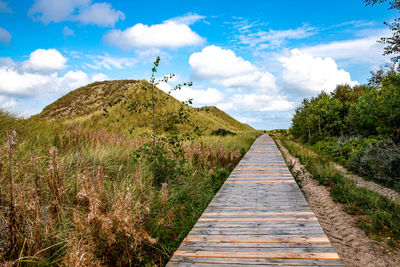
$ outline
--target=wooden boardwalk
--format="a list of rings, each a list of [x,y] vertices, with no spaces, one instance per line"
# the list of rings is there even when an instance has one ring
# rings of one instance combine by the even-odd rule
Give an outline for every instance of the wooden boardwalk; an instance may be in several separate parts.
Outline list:
[[[247,266],[251,265],[284,266],[344,266],[335,252],[291,174],[280,152],[274,142],[268,135],[265,134],[258,138],[244,157],[228,178],[193,228],[170,260],[167,266]]]

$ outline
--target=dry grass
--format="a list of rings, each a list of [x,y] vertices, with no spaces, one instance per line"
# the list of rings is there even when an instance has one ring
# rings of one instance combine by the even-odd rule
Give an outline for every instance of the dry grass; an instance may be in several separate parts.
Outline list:
[[[0,227],[0,261],[9,264],[85,266],[108,265],[141,265],[146,263],[163,265],[191,228],[214,195],[215,180],[211,178],[213,172],[223,169],[228,172],[235,166],[257,135],[249,133],[232,137],[222,137],[218,140],[214,137],[186,143],[182,147],[182,156],[171,152],[168,160],[180,162],[179,168],[171,169],[173,179],[168,179],[159,188],[153,186],[151,171],[142,158],[134,159],[134,151],[142,147],[147,140],[138,137],[130,138],[109,133],[104,130],[91,131],[75,127],[60,126],[54,131],[51,124],[43,124],[33,128],[29,122],[24,122],[16,133],[10,132],[0,145]]]

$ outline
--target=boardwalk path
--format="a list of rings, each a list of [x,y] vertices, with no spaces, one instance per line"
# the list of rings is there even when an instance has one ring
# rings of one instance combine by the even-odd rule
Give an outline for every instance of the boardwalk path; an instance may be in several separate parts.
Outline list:
[[[169,262],[167,266],[213,266],[217,265],[230,266],[259,265],[278,266],[343,266],[338,256],[333,249],[330,243],[288,169],[280,152],[271,138],[265,134],[258,138],[236,168],[231,174],[188,235],[184,240]]]

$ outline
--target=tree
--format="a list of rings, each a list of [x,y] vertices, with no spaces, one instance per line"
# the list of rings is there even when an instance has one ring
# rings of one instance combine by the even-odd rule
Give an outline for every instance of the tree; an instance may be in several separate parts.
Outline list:
[[[384,51],[383,55],[391,55],[391,54],[395,55],[400,53],[400,18],[396,18],[393,22],[387,23],[389,22],[384,22],[385,26],[386,24],[392,32],[392,36],[390,37],[382,37],[379,42],[380,42],[387,45],[384,49]],[[400,0],[393,0],[388,2],[390,6],[389,9],[393,9],[399,11],[400,11]],[[380,4],[387,1],[388,0],[364,0],[367,6],[369,5],[373,6],[377,4]],[[392,61],[396,63],[400,61],[400,55],[399,55],[392,57]]]
[[[182,142],[188,139],[189,135],[179,135],[176,126],[180,124],[189,123],[190,110],[188,105],[192,103],[192,98],[182,102],[178,107],[169,107],[169,109],[163,109],[171,95],[173,91],[179,90],[186,86],[191,87],[193,82],[187,82],[177,85],[165,94],[156,87],[162,82],[166,83],[176,75],[172,74],[167,75],[160,79],[155,78],[157,73],[161,57],[157,57],[153,64],[151,75],[149,82],[138,83],[139,94],[135,95],[123,95],[117,99],[108,103],[108,107],[103,108],[103,117],[108,118],[110,113],[109,109],[116,105],[120,105],[124,107],[121,115],[117,122],[128,119],[128,114],[147,114],[151,120],[143,120],[139,126],[144,126],[150,128],[152,132],[151,137],[151,141],[135,152],[136,157],[142,156],[147,162],[153,176],[153,182],[155,186],[160,186],[174,176],[182,158],[183,153],[182,148]],[[195,125],[191,125],[194,133],[200,134],[200,128]],[[132,133],[134,128],[139,125],[133,125],[129,132]],[[168,133],[162,136],[162,127]],[[169,153],[175,153],[175,158],[169,157]]]

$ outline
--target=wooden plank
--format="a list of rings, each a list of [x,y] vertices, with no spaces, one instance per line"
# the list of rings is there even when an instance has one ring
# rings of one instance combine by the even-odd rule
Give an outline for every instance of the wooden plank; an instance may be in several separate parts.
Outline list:
[[[186,267],[187,266],[197,266],[204,263],[209,263],[213,266],[221,265],[230,266],[267,266],[342,266],[339,260],[333,260],[311,259],[244,259],[232,258],[234,259],[226,258],[204,258],[188,257],[174,256],[171,260],[172,263],[176,263],[180,262],[187,263]]]
[[[314,237],[292,238],[238,238],[223,238],[201,237],[186,237],[182,242],[196,242],[219,243],[331,243],[327,237]]]
[[[176,256],[189,257],[215,258],[231,258],[254,259],[323,259],[336,260],[340,259],[337,253],[306,253],[284,252],[245,252],[239,251],[235,252],[213,251],[187,251],[177,250],[175,253]]]
[[[227,248],[232,248],[238,250],[238,248],[261,249],[259,250],[268,251],[271,249],[274,251],[289,251],[297,248],[301,251],[307,251],[305,250],[312,251],[312,250],[319,251],[323,250],[326,252],[334,251],[330,243],[219,243],[213,242],[215,243],[199,242],[183,242],[181,245],[182,250],[186,250],[188,248],[194,249],[209,248],[213,248],[217,251],[219,250],[223,250]]]
[[[287,167],[283,168],[264,168],[260,167],[262,168],[238,168],[240,169],[236,168],[235,170],[236,172],[239,171],[258,171],[273,170],[287,170]]]
[[[268,181],[227,181],[224,183],[228,184],[237,183],[235,184],[240,184],[257,183],[297,183],[293,180],[287,180],[289,181],[283,180],[270,180]]]
[[[254,216],[252,215],[259,216],[265,216],[284,215],[314,215],[314,212],[310,211],[305,211],[307,212],[218,212],[214,213],[208,212],[204,212],[202,216]]]
[[[248,222],[277,221],[317,221],[317,217],[278,217],[274,218],[262,217],[236,218],[226,217],[228,218],[202,218],[202,217],[197,221],[202,222]]]

